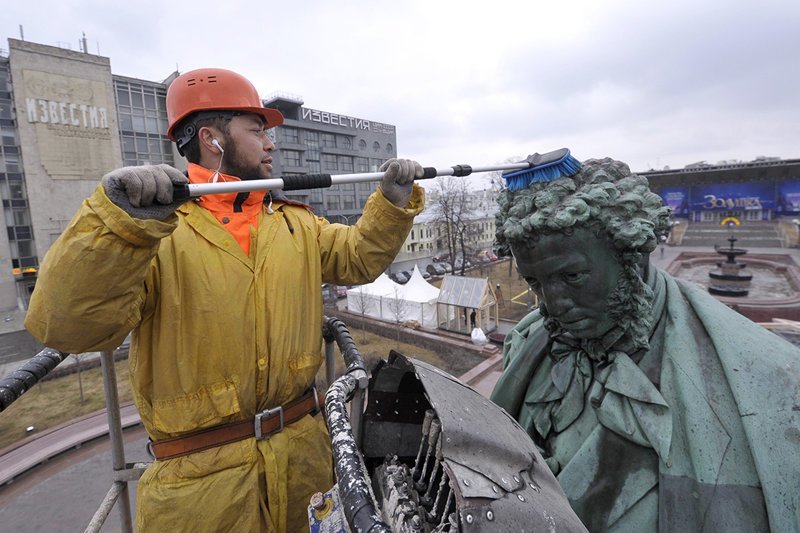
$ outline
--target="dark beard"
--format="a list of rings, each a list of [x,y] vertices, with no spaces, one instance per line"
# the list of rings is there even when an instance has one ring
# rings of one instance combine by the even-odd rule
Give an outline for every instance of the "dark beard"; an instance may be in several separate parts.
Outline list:
[[[637,348],[647,347],[652,320],[651,311],[653,296],[652,290],[639,276],[635,267],[624,266],[616,285],[609,296],[606,306],[609,317],[626,331]],[[552,336],[564,331],[557,319],[551,318],[546,307],[542,302],[539,307],[540,312],[544,319],[544,327]]]
[[[226,137],[225,142],[226,149],[223,158],[222,173],[239,178],[242,180],[265,179],[261,174],[261,165],[251,167],[241,162],[240,153],[237,148],[235,143]]]

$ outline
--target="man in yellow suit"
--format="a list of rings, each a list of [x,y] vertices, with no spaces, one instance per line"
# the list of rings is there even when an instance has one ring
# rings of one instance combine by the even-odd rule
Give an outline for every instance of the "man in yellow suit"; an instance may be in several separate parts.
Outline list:
[[[271,178],[273,149],[266,129],[282,125],[283,117],[277,110],[264,108],[252,83],[238,74],[223,69],[201,69],[178,76],[167,91],[168,134],[189,161],[188,176],[166,165],[121,168],[107,174],[45,257],[25,325],[43,344],[70,353],[115,349],[132,329],[130,369],[135,401],[151,440],[156,460],[139,481],[136,520],[140,531],[299,531],[307,529],[306,509],[311,495],[332,485],[330,444],[312,385],[321,363],[322,283],[361,284],[372,281],[388,267],[411,229],[413,217],[423,209],[424,193],[413,181],[423,170],[414,160],[388,160],[384,165],[385,175],[354,227],[332,224],[276,191],[209,195],[192,202],[173,201],[173,184]]]

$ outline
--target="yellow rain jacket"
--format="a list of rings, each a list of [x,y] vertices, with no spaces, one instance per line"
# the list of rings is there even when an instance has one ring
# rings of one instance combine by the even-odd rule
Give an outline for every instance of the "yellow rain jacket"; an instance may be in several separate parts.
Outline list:
[[[100,185],[87,200],[43,261],[25,325],[46,346],[73,353],[115,349],[133,328],[129,365],[136,404],[151,439],[158,440],[234,421],[249,419],[266,408],[285,404],[306,392],[321,364],[322,283],[361,284],[375,279],[394,260],[424,202],[423,190],[416,185],[407,209],[396,208],[378,191],[370,197],[356,226],[333,225],[300,206],[275,201],[270,215],[264,205],[251,235],[249,256],[211,212],[190,201],[165,221],[134,219],[110,201]],[[144,531],[306,531],[309,496],[333,485],[330,443],[322,416],[307,416],[266,440],[248,439],[173,459],[153,463],[138,482],[137,528]]]

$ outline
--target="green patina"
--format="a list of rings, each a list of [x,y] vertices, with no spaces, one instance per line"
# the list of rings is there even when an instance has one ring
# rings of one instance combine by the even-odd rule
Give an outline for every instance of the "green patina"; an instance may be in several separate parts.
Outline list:
[[[648,266],[646,259],[667,227],[669,212],[649,189],[645,179],[631,174],[626,164],[608,159],[587,161],[577,176],[532,185],[528,190],[501,194],[496,249],[514,254],[519,271],[540,296],[541,308],[523,319],[507,337],[504,349],[505,369],[491,397],[519,421],[540,448],[580,517],[591,531],[798,531],[800,522],[800,350],[719,303],[704,292]]]

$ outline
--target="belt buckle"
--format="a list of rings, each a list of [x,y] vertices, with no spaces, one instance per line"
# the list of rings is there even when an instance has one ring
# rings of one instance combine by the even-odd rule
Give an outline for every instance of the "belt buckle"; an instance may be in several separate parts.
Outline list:
[[[283,406],[278,406],[273,408],[267,409],[255,415],[254,429],[256,440],[268,439],[271,435],[279,432],[284,429],[284,415]],[[263,418],[272,418],[276,413],[278,414],[280,423],[278,428],[266,434],[263,434],[261,424]]]

